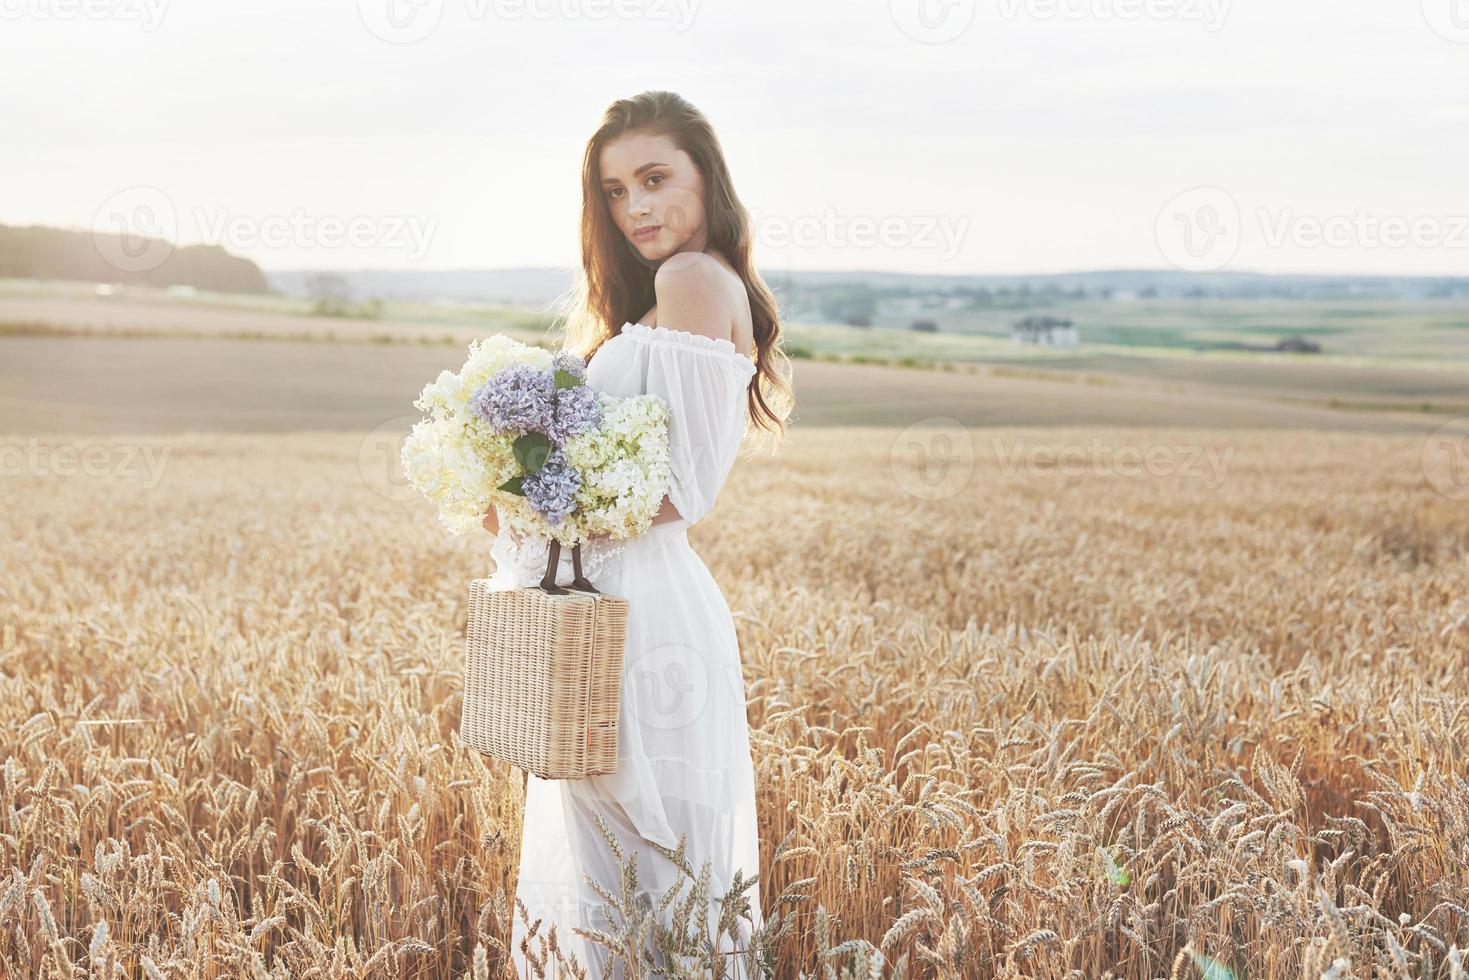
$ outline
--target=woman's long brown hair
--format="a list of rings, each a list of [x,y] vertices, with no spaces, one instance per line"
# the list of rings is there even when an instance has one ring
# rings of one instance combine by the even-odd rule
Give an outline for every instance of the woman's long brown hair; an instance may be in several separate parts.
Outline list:
[[[612,220],[601,186],[600,157],[604,145],[634,130],[667,136],[689,155],[705,180],[706,249],[719,251],[731,262],[744,284],[751,307],[757,367],[748,391],[748,411],[751,422],[772,434],[782,436],[794,401],[789,379],[790,363],[782,348],[777,306],[774,296],[752,264],[752,228],[748,212],[735,193],[720,144],[704,114],[674,92],[650,91],[612,103],[587,145],[582,169],[583,191],[581,238],[583,276],[561,309],[563,347],[588,359],[604,342],[619,333],[624,322],[635,322],[655,304],[654,276],[656,269],[636,254]]]

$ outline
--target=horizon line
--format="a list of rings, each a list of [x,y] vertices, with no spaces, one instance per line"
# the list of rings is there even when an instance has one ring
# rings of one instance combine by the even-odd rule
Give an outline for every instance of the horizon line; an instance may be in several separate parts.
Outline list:
[[[828,268],[756,267],[762,276],[781,273],[832,275],[879,275],[917,278],[960,279],[987,278],[1058,278],[1083,276],[1140,274],[1191,277],[1239,276],[1282,279],[1431,280],[1469,281],[1469,273],[1324,272],[1316,271],[1267,271],[1256,269],[1224,269],[1197,271],[1153,266],[1133,267],[1099,267],[1077,270],[1045,272],[925,272],[865,267]],[[259,266],[265,274],[336,273],[387,273],[466,274],[490,272],[575,272],[578,267],[567,265],[488,265],[433,268],[421,268],[405,266],[382,266],[327,267],[323,266],[279,267]]]

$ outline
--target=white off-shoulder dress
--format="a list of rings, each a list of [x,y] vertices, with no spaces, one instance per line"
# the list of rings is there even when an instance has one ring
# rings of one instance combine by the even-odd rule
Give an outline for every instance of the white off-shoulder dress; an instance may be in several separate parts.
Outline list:
[[[743,672],[732,613],[716,581],[687,539],[687,528],[708,514],[737,456],[744,430],[747,389],[756,367],[732,342],[673,329],[628,322],[597,350],[587,368],[588,383],[614,395],[658,394],[670,408],[671,499],[683,519],[655,525],[644,535],[622,542],[583,545],[583,566],[596,589],[629,600],[620,719],[618,771],[576,780],[546,780],[528,774],[517,895],[544,937],[554,921],[560,948],[571,951],[592,977],[600,977],[612,956],[605,948],[575,935],[572,926],[616,931],[605,914],[604,900],[583,878],[588,874],[618,894],[618,863],[593,817],[600,814],[627,854],[637,854],[638,888],[654,908],[670,887],[683,899],[695,886],[648,842],[675,850],[686,835],[688,861],[696,876],[706,861],[711,867],[709,919],[711,941],[720,915],[719,897],[728,892],[736,868],[748,879],[759,874],[759,846]],[[506,588],[535,585],[545,572],[545,541],[514,541],[502,533],[495,542],[496,582]],[[519,978],[535,976],[519,947],[528,929],[515,914],[511,954]],[[720,940],[723,951],[746,950],[751,923],[741,921],[736,941]],[[757,884],[746,891],[755,927],[762,922]],[[569,549],[563,549],[559,583],[572,579]],[[748,977],[737,955],[727,975]]]

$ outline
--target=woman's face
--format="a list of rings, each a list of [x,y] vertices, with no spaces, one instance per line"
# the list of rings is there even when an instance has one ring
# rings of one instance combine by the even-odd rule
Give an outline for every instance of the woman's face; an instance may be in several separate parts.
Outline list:
[[[689,156],[667,136],[633,131],[611,141],[602,148],[599,158],[603,195],[615,225],[644,260],[655,263],[681,251],[703,251],[707,241],[704,200],[704,180]]]

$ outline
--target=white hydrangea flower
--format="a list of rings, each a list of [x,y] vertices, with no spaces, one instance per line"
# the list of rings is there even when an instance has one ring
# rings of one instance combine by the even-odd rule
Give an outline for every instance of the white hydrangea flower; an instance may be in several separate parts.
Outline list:
[[[554,527],[537,514],[525,498],[498,488],[523,471],[514,456],[514,435],[497,433],[468,407],[474,391],[498,371],[515,363],[550,368],[554,354],[498,334],[471,342],[466,361],[458,372],[443,371],[423,389],[413,405],[429,416],[415,425],[403,445],[400,462],[411,484],[436,506],[441,524],[454,535],[468,533],[480,527],[491,505],[496,506],[502,527],[521,538],[555,539],[570,547],[597,533],[621,540],[647,532],[669,486],[667,403],[654,394],[622,398],[598,393],[604,419],[598,428],[571,437],[561,448],[567,460],[583,478],[576,511]]]

